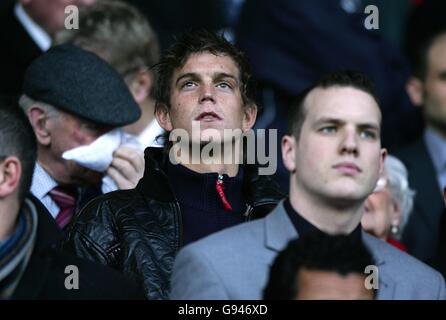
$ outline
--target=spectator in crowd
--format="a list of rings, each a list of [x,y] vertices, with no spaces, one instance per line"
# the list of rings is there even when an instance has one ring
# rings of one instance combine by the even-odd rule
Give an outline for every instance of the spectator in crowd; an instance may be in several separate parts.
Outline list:
[[[245,133],[252,127],[256,118],[257,107],[253,100],[251,82],[242,54],[223,37],[207,31],[193,31],[184,34],[165,54],[156,68],[156,117],[161,126],[169,133],[186,133],[187,138],[166,142],[164,149],[148,147],[145,152],[145,174],[134,190],[115,192],[101,196],[90,202],[79,215],[69,233],[64,248],[84,257],[119,269],[133,279],[144,284],[147,297],[151,299],[167,299],[170,288],[170,277],[175,256],[180,247],[212,233],[268,213],[283,196],[269,176],[258,174],[258,167],[253,164],[240,165],[233,159],[223,159],[223,154],[217,151],[209,158],[200,156],[205,148],[221,146],[234,155],[241,137],[238,133],[229,137],[223,135],[225,128]],[[194,124],[201,126],[195,135],[193,128]],[[198,150],[200,155],[195,158],[193,150]]]
[[[159,47],[157,37],[145,17],[135,8],[128,4],[121,1],[108,0],[106,1],[98,1],[92,5],[81,9],[79,16],[79,28],[59,31],[56,36],[55,44],[72,43],[95,53],[113,66],[124,79],[141,110],[141,116],[139,120],[125,127],[125,131],[136,138],[140,148],[144,150],[148,146],[154,146],[158,145],[156,138],[164,132],[154,117],[155,102],[153,96],[154,75],[150,68],[159,61]]]
[[[66,226],[74,214],[86,200],[87,194],[78,190],[79,187],[96,184],[101,181],[104,172],[92,171],[62,157],[65,152],[74,148],[92,143],[99,137],[113,128],[132,123],[140,117],[140,111],[123,80],[112,67],[94,54],[69,44],[54,47],[34,61],[28,69],[25,75],[23,93],[19,102],[21,107],[25,110],[37,138],[38,146],[38,155],[31,188],[32,194],[43,203],[62,229]],[[137,149],[133,154],[129,152],[116,152],[110,168],[119,171],[124,179],[134,186],[142,175],[144,164],[142,156]]]
[[[314,232],[290,241],[285,249],[278,254],[270,270],[268,282],[264,291],[264,300],[318,300],[322,299],[365,300],[374,299],[375,293],[373,286],[377,284],[377,280],[373,281],[372,276],[368,279],[369,272],[367,267],[374,265],[373,259],[369,251],[362,242],[355,241],[350,237],[343,235],[330,235],[320,232]]]
[[[399,241],[403,230],[411,213],[413,206],[413,200],[415,193],[409,186],[407,170],[402,162],[392,155],[387,155],[384,164],[384,170],[383,174],[378,181],[375,190],[367,198],[364,205],[364,214],[361,221],[362,226],[364,230],[404,251],[407,251],[406,247]]]
[[[409,255],[362,231],[360,224],[365,200],[373,190],[382,171],[386,150],[382,148],[380,139],[381,113],[369,79],[360,73],[349,71],[339,71],[323,78],[312,87],[303,92],[291,109],[289,133],[282,138],[282,153],[285,164],[290,173],[290,196],[283,201],[265,218],[221,231],[186,247],[178,253],[174,266],[171,299],[260,299],[267,281],[269,266],[277,255],[291,239],[319,230],[329,234],[344,234],[358,242],[363,241],[372,254],[379,269],[379,284],[378,299],[444,299],[446,295],[444,279],[440,274]]]
[[[422,121],[411,105],[403,88],[410,72],[408,65],[399,49],[384,40],[376,30],[367,30],[365,21],[370,15],[364,14],[364,8],[370,4],[360,0],[341,1],[271,0],[245,0],[235,32],[236,44],[246,53],[254,76],[258,82],[258,101],[263,111],[255,126],[261,128],[274,128],[278,130],[278,137],[282,137],[286,132],[286,124],[287,110],[295,97],[324,74],[342,69],[351,69],[360,70],[373,79],[383,114],[382,139],[386,147],[400,144],[419,136]],[[282,162],[279,162],[278,179],[283,188],[288,188],[288,173]],[[380,19],[372,19],[381,28],[383,14],[379,6]]]
[[[93,4],[96,0],[1,0],[9,2],[0,14],[0,42],[2,46],[0,53],[0,93],[6,95],[17,97],[21,94],[24,73],[33,60],[50,48],[52,41],[52,37],[56,32],[64,27],[64,22],[68,15],[65,12],[65,8],[70,5],[74,5],[80,7]]]
[[[446,24],[443,13],[446,9],[446,4],[441,1],[427,1],[415,10],[409,20],[407,38],[408,53],[412,64],[413,75],[407,82],[406,89],[413,103],[421,109],[426,127],[421,138],[413,143],[401,149],[392,150],[394,154],[406,165],[409,175],[409,183],[417,192],[414,201],[414,209],[404,230],[402,241],[408,247],[408,252],[423,261],[433,266],[435,261],[442,260],[446,263],[446,250],[442,250],[439,241],[441,234],[446,232],[441,222],[445,213],[442,194],[443,188],[446,184],[446,90],[445,81],[446,59]]]
[[[115,271],[61,252],[55,248],[59,239],[60,230],[43,207],[28,193],[37,155],[37,145],[33,130],[23,112],[14,104],[7,104],[1,101],[0,106],[0,299],[134,299],[143,297],[136,285],[123,277]]]

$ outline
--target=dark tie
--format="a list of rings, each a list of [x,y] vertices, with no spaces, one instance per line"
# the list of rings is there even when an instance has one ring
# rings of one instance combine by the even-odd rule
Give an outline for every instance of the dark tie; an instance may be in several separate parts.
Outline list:
[[[75,211],[76,205],[77,191],[73,188],[64,188],[59,186],[51,190],[49,193],[50,196],[60,209],[59,213],[56,217],[56,222],[62,230],[70,221]]]

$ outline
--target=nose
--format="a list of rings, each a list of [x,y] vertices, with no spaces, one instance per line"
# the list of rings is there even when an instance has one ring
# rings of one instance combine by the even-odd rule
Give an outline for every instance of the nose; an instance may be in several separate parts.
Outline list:
[[[346,128],[346,129],[342,137],[341,145],[340,146],[340,150],[341,154],[347,154],[352,155],[356,157],[359,153],[358,142],[358,136],[356,132],[357,131],[352,128]]]
[[[200,89],[200,103],[203,103],[209,101],[213,103],[215,103],[215,89],[213,85],[209,84],[203,84]]]

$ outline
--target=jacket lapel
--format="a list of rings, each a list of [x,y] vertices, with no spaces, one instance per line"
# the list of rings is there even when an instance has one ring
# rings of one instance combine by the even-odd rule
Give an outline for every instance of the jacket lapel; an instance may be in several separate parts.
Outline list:
[[[283,250],[290,240],[298,237],[298,234],[293,225],[287,214],[283,205],[283,199],[271,213],[264,218],[265,232],[265,247],[270,250],[277,252]]]
[[[372,254],[375,261],[375,265],[378,267],[379,287],[377,296],[379,300],[389,300],[394,298],[395,291],[396,287],[396,283],[389,275],[386,271],[386,261],[380,250],[379,246],[376,245],[379,240],[373,237],[362,230],[362,238],[364,243],[369,250]]]

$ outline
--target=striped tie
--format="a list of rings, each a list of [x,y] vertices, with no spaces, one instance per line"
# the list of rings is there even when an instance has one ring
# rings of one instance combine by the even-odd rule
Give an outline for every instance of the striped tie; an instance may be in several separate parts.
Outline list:
[[[50,191],[49,194],[52,199],[57,205],[61,209],[56,217],[56,222],[62,230],[68,223],[69,223],[74,213],[76,206],[76,199],[77,193],[75,189],[63,188],[59,186]]]

